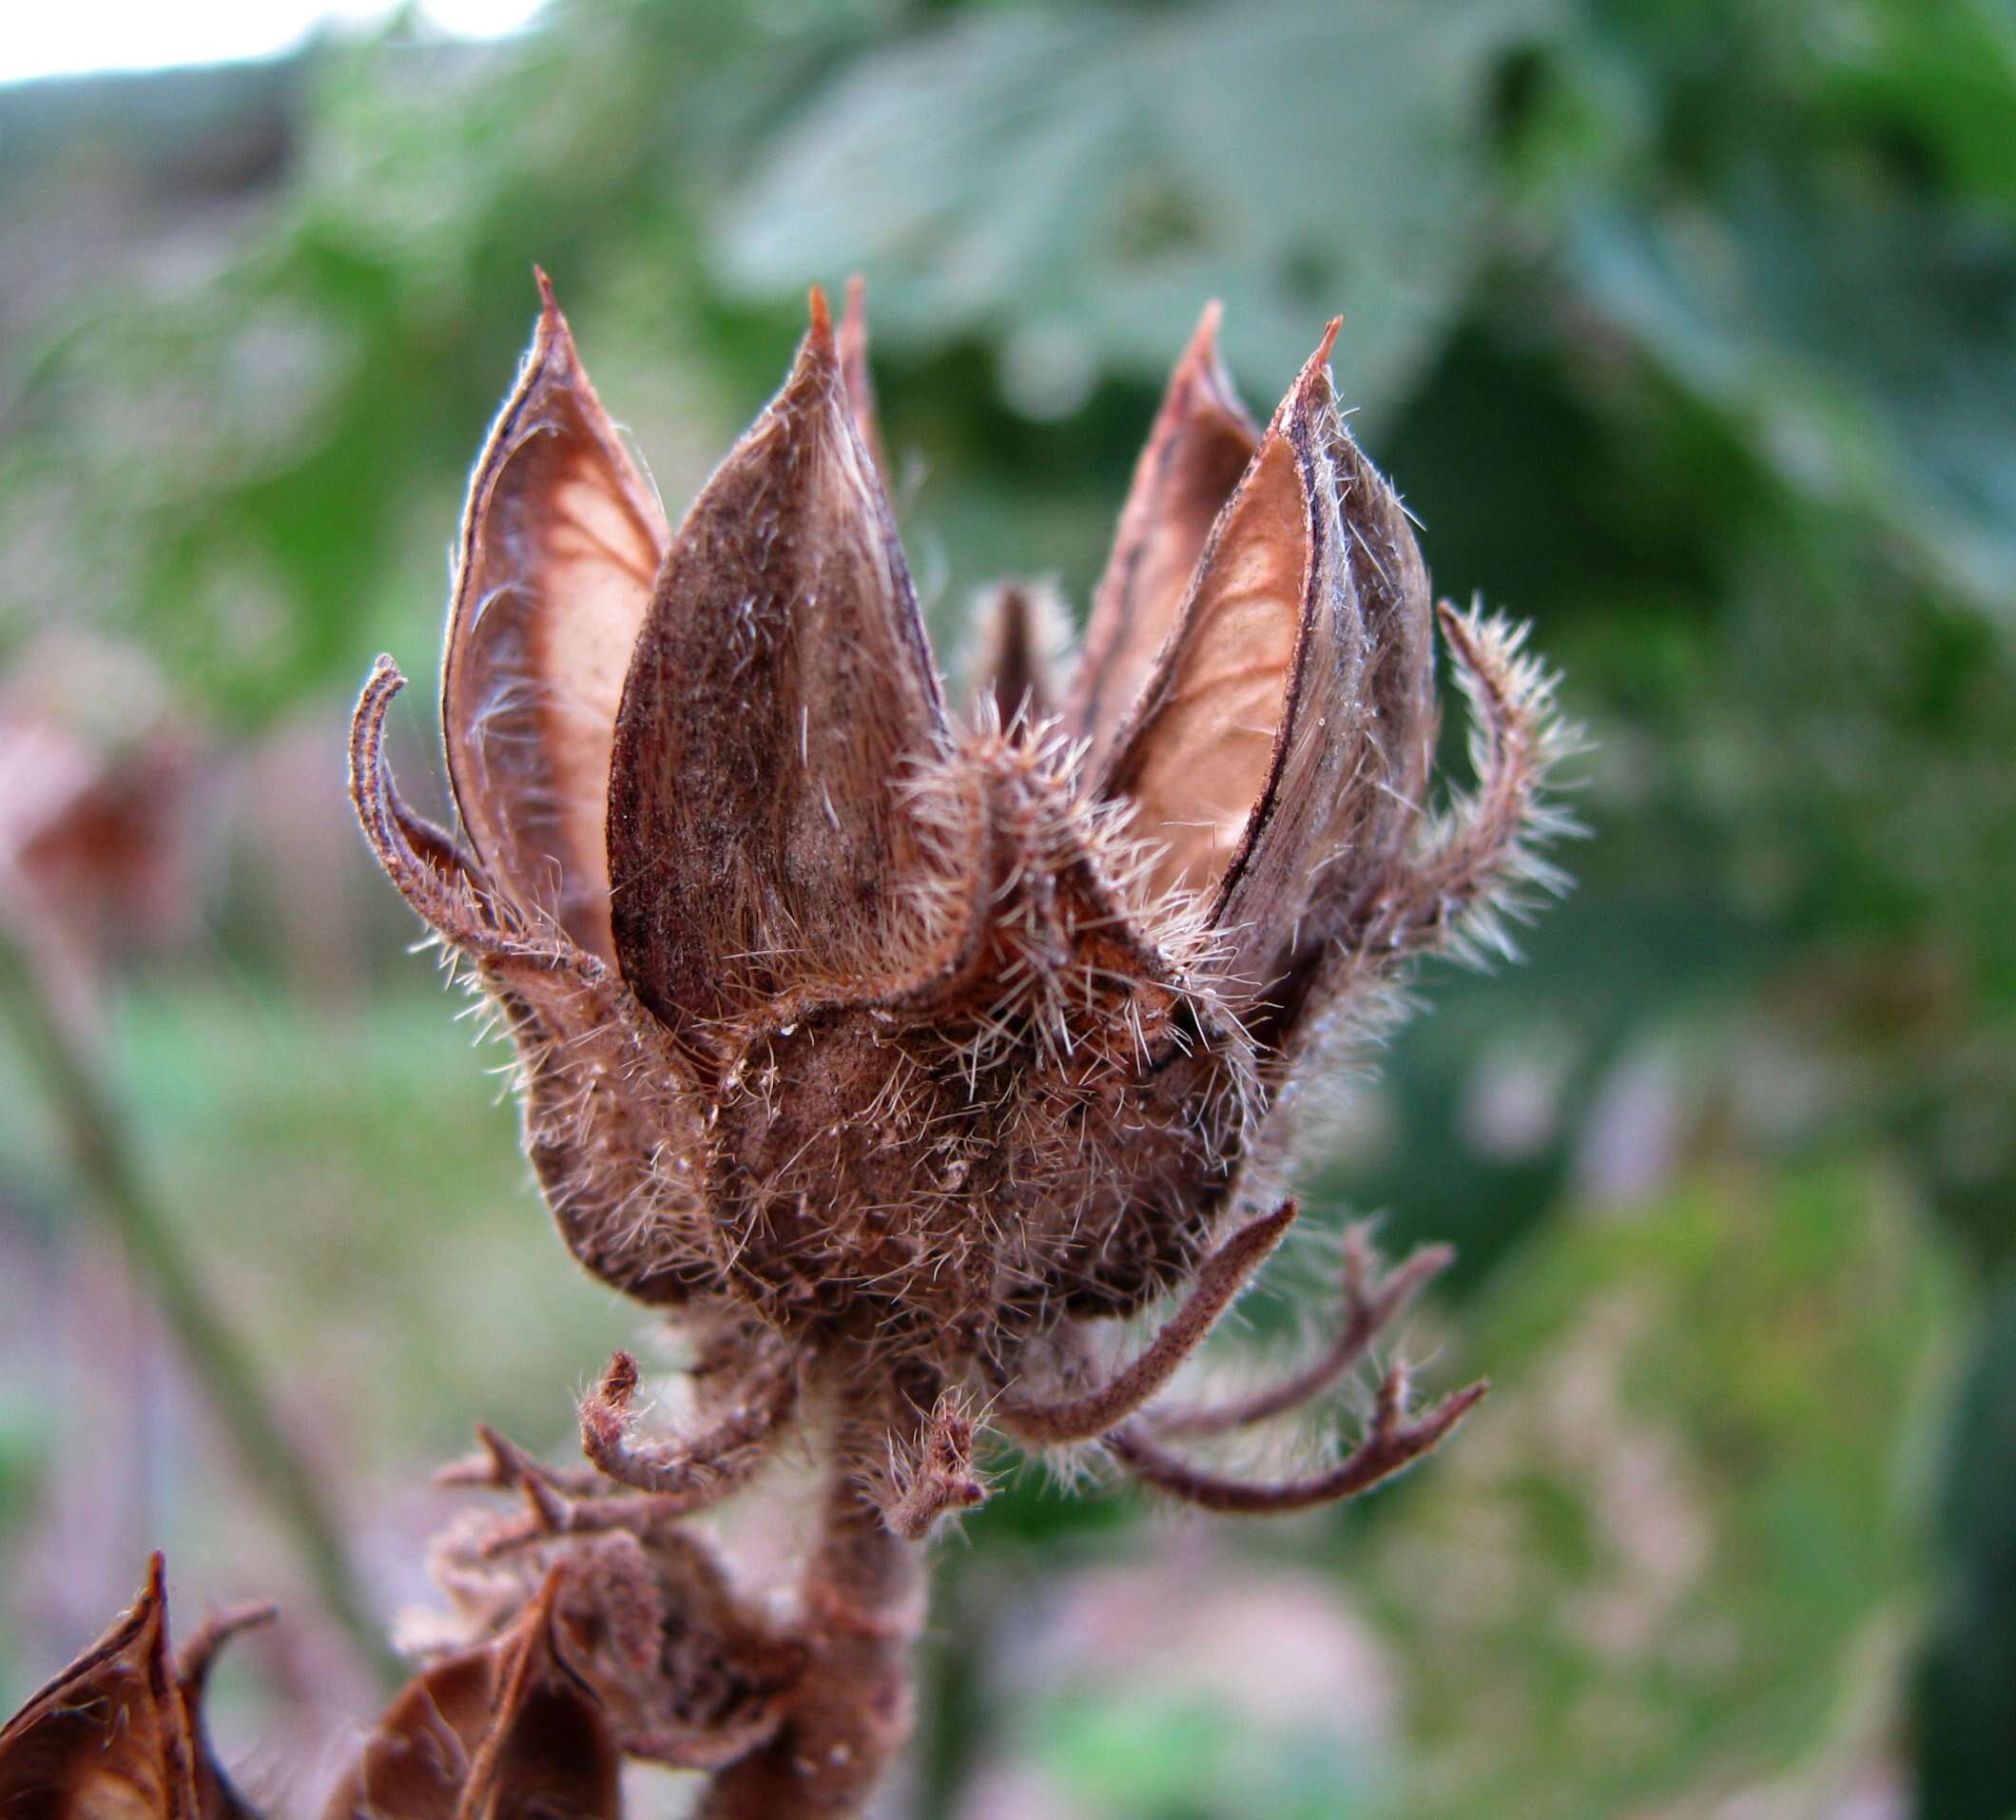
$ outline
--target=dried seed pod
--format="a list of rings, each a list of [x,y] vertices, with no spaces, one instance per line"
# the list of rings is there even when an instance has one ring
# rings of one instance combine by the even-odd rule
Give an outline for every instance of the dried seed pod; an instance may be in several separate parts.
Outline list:
[[[525,917],[551,919],[583,948],[610,958],[605,805],[615,711],[669,532],[655,494],[633,463],[582,369],[570,332],[541,274],[542,310],[533,346],[473,475],[455,577],[441,707],[450,776],[475,855]]]
[[[1261,437],[1219,360],[1216,339],[1221,311],[1210,305],[1175,371],[1136,468],[1106,571],[1095,595],[1069,720],[1073,733],[1089,741],[1088,765],[1099,765],[1131,712],[1174,625],[1212,527],[1250,462]]]
[[[725,1049],[713,1027],[786,995],[841,997],[900,990],[928,962],[901,903],[901,882],[919,866],[925,842],[920,813],[897,786],[921,764],[945,758],[949,744],[942,701],[919,610],[881,483],[860,437],[823,303],[789,381],[709,482],[688,514],[660,574],[624,689],[608,781],[608,857],[616,950],[626,979],[648,1009],[700,1048]]]
[[[425,1668],[393,1701],[331,1795],[323,1820],[532,1820],[557,1814],[586,1820],[619,1814],[618,1755],[603,1705],[561,1658],[554,1634],[554,1608],[564,1575],[556,1568],[508,1630],[485,1643]]]
[[[1326,364],[1334,323],[1269,428],[1212,532],[1179,615],[1133,717],[1118,738],[1101,790],[1138,804],[1135,831],[1162,847],[1151,882],[1159,893],[1193,892],[1235,943],[1231,972],[1256,997],[1270,981],[1282,930],[1299,923],[1325,882],[1321,868],[1335,858],[1330,823],[1351,766],[1363,754],[1360,686],[1366,660],[1366,632],[1350,573],[1329,451],[1339,429]]]
[[[164,1560],[157,1553],[139,1598],[98,1643],[34,1696],[0,1733],[0,1811],[17,1820],[248,1820],[254,1811],[232,1788],[210,1754],[199,1710],[204,1684],[215,1648],[231,1631],[266,1615],[263,1609],[205,1629],[181,1666],[169,1655]]]
[[[382,764],[382,721],[399,677],[384,659],[359,707],[352,784],[367,834],[395,883],[501,1011],[520,1052],[527,1143],[564,1239],[588,1269],[685,1322],[703,1348],[694,1432],[664,1442],[631,1437],[629,1370],[617,1369],[582,1407],[587,1453],[637,1506],[514,1466],[529,1502],[518,1541],[620,1529],[652,1559],[647,1529],[737,1492],[789,1436],[803,1436],[829,1479],[822,1534],[808,1551],[793,1640],[805,1661],[765,1733],[720,1761],[709,1816],[852,1812],[902,1733],[917,1540],[984,1496],[989,1432],[1033,1446],[1092,1443],[1141,1482],[1213,1509],[1284,1509],[1357,1494],[1433,1446],[1475,1403],[1475,1388],[1412,1415],[1404,1373],[1388,1373],[1365,1441],[1335,1470],[1278,1485],[1234,1483],[1169,1447],[1322,1397],[1431,1272],[1410,1263],[1385,1285],[1361,1257],[1338,1341],[1279,1387],[1241,1405],[1166,1405],[1157,1399],[1279,1237],[1296,1101],[1335,1040],[1393,1011],[1401,971],[1425,952],[1486,945],[1526,885],[1558,883],[1533,849],[1560,826],[1540,788],[1560,750],[1547,679],[1502,625],[1441,609],[1440,629],[1478,720],[1475,790],[1430,804],[1437,609],[1401,502],[1345,430],[1327,365],[1334,323],[1263,431],[1246,416],[1217,360],[1212,309],[1179,364],[1134,481],[1077,665],[1058,690],[1037,595],[1012,586],[989,597],[968,724],[950,718],[886,500],[859,289],[836,335],[821,296],[786,382],[670,533],[608,426],[549,295],[528,365],[473,487],[444,673],[451,778],[472,851],[404,808]],[[1131,1365],[1105,1370],[1099,1325],[1178,1293],[1176,1312]],[[693,1581],[671,1603],[709,1605]]]

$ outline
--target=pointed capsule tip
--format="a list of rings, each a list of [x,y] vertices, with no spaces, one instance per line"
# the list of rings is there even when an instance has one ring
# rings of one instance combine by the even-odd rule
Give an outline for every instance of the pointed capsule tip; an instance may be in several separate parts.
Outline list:
[[[1217,368],[1219,360],[1217,339],[1222,319],[1222,305],[1216,299],[1204,305],[1179,365],[1179,371],[1211,373]]]
[[[843,363],[857,366],[864,365],[867,338],[865,316],[865,283],[859,273],[850,275],[845,284],[843,311],[838,331],[839,347]]]
[[[540,318],[537,331],[542,339],[552,341],[569,334],[567,323],[559,306],[551,278],[542,266],[534,264],[533,271],[540,298]]]
[[[1282,429],[1291,421],[1334,408],[1334,391],[1328,361],[1343,320],[1339,316],[1328,322],[1315,349],[1306,362],[1277,409],[1273,421],[1274,429]]]
[[[1222,301],[1214,299],[1205,304],[1173,376],[1165,401],[1165,413],[1175,406],[1180,397],[1187,410],[1212,409],[1243,426],[1248,416],[1223,362],[1218,339],[1223,318]]]
[[[571,329],[558,304],[551,279],[543,267],[534,262],[533,273],[540,296],[540,315],[530,358],[537,361],[556,352],[565,359],[574,358]]]
[[[809,337],[816,343],[829,347],[832,339],[832,321],[827,299],[824,287],[814,282],[808,289],[808,305],[810,323]]]

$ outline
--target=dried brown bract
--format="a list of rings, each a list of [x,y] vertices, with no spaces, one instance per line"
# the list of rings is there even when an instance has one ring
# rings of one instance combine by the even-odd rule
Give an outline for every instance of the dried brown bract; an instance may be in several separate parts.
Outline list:
[[[254,1811],[226,1781],[213,1760],[200,1713],[204,1684],[217,1649],[232,1633],[271,1617],[271,1607],[250,1608],[222,1617],[204,1626],[177,1658],[170,1654],[163,1561],[157,1554],[140,1597],[100,1641],[37,1694],[0,1732],[0,1810],[11,1820],[254,1820]]]
[[[560,1608],[569,1576],[557,1566],[537,1586],[514,1619],[500,1635],[436,1662],[411,1682],[388,1708],[330,1797],[323,1820],[536,1820],[540,1816],[568,1816],[570,1820],[613,1820],[620,1810],[618,1748],[604,1702],[566,1658]]]
[[[634,1367],[621,1358],[582,1411],[591,1472],[552,1473],[494,1439],[476,1476],[524,1497],[524,1515],[462,1538],[445,1566],[494,1640],[533,1624],[622,1749],[710,1769],[708,1816],[852,1813],[907,1729],[907,1653],[921,1605],[916,1543],[986,1493],[979,1453],[990,1433],[1033,1450],[1088,1443],[1122,1473],[1209,1509],[1282,1511],[1354,1496],[1436,1444],[1482,1389],[1410,1413],[1404,1371],[1386,1374],[1362,1442],[1334,1466],[1280,1483],[1224,1477],[1179,1449],[1299,1406],[1338,1383],[1444,1258],[1425,1252],[1385,1278],[1360,1244],[1348,1255],[1340,1339],[1286,1384],[1237,1404],[1176,1406],[1163,1392],[1292,1222],[1284,1191],[1302,1092],[1350,1037],[1391,1016],[1407,964],[1425,952],[1502,942],[1502,915],[1554,880],[1533,846],[1559,824],[1537,793],[1558,746],[1546,679],[1504,623],[1437,607],[1403,507],[1343,427],[1322,343],[1265,427],[1247,416],[1216,358],[1212,312],[1180,362],[1136,474],[1076,668],[1056,677],[1055,610],[1026,586],[991,596],[965,715],[948,709],[882,485],[857,291],[836,334],[821,296],[787,381],[673,530],[591,386],[549,289],[530,356],[474,474],[444,661],[443,724],[460,835],[433,828],[399,801],[382,757],[384,716],[402,678],[381,659],[354,725],[352,785],[367,835],[392,881],[502,1016],[520,1056],[527,1146],[564,1240],[594,1275],[675,1317],[699,1352],[692,1432],[650,1442],[630,1436]],[[827,1483],[787,1637],[743,1610],[683,1520],[743,1488],[787,1437],[801,1438]],[[1437,627],[1474,712],[1474,787],[1431,808]],[[1103,1332],[1168,1297],[1174,1310],[1128,1364],[1108,1365]]]

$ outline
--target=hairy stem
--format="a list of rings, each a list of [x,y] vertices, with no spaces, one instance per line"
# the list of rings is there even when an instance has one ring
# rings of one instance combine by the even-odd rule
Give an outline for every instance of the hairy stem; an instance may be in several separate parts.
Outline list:
[[[790,1715],[771,1742],[717,1775],[698,1811],[698,1820],[839,1820],[856,1814],[909,1735],[913,1717],[912,1654],[924,1611],[921,1551],[897,1538],[861,1482],[862,1467],[885,1446],[886,1425],[876,1412],[849,1410],[837,1424],[818,1537],[800,1593],[810,1659],[793,1695]]]
[[[22,1055],[37,1075],[64,1132],[76,1174],[118,1237],[131,1265],[181,1346],[195,1379],[301,1558],[323,1604],[379,1678],[391,1686],[401,1675],[360,1595],[337,1522],[315,1477],[282,1426],[262,1384],[257,1369],[181,1249],[172,1226],[150,1192],[130,1148],[122,1116],[72,1033],[50,1001],[31,959],[11,939],[0,937],[0,992],[17,1032]]]

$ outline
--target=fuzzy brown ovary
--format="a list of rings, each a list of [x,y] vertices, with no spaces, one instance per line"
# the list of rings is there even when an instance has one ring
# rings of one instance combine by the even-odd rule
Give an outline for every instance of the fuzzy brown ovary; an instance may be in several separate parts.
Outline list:
[[[988,737],[958,755],[942,794],[972,818],[942,833],[938,975],[882,999],[783,1009],[744,1036],[716,1025],[713,1038],[729,1056],[704,1118],[706,1196],[720,1279],[732,1295],[748,1295],[779,1327],[822,1327],[883,1354],[924,1353],[956,1371],[986,1345],[1000,1353],[998,1313],[1009,1302],[1033,1309],[1098,1277],[1119,1228],[1127,1266],[1102,1305],[1124,1304],[1184,1273],[1214,1210],[1192,1191],[1222,1170],[1225,1135],[1199,1130],[1169,1090],[1211,1046],[1164,958],[1128,927],[1084,844],[1065,778],[1046,773],[1026,746]]]
[[[1002,1351],[1001,1314],[1016,1310],[1031,1321],[1057,1301],[1102,1313],[1129,1312],[1186,1274],[1207,1239],[1233,1173],[1236,1133],[1193,1108],[1233,1100],[1230,1079],[1214,1094],[1201,1078],[1223,1066],[1185,1009],[1153,987],[1143,1025],[1166,1033],[1158,1048],[1138,1055],[1091,1039],[1039,1066],[1030,1038],[977,1068],[945,1015],[906,1029],[876,1007],[824,1011],[764,1032],[743,1050],[709,1108],[706,1176],[718,1270],[732,1294],[749,1296],[779,1327],[824,1328],[887,1353],[923,1352],[956,1372],[984,1348]],[[1110,1006],[1096,1024],[1112,1033]]]
[[[895,1311],[963,1329],[972,1326],[985,1275],[974,1273],[979,1237],[960,1214],[978,1152],[987,1141],[915,1058],[910,1043],[879,1026],[873,1011],[851,1008],[817,1014],[762,1034],[744,1050],[710,1106],[706,1171],[720,1274],[733,1294],[749,1296],[779,1327],[877,1328]]]

